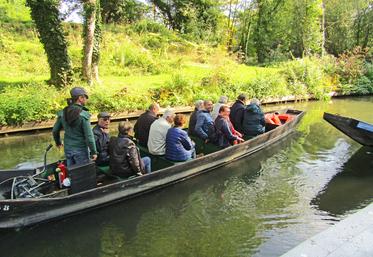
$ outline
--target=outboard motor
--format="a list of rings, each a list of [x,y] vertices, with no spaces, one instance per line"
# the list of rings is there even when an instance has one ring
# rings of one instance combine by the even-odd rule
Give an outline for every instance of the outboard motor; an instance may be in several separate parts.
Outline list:
[[[40,190],[42,186],[50,182],[48,179],[41,178],[39,175],[40,175],[46,171],[47,161],[47,155],[48,151],[54,146],[51,143],[46,149],[44,155],[44,165],[42,170],[40,170],[36,169],[36,171],[34,175],[30,176],[26,176],[14,177],[13,180],[11,190],[11,199],[20,198],[30,198],[39,197],[43,196],[43,194]]]

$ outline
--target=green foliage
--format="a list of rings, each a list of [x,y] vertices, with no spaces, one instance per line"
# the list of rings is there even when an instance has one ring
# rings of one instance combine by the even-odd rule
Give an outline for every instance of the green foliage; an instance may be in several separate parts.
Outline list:
[[[196,89],[194,84],[186,77],[181,74],[177,73],[172,76],[171,80],[167,81],[164,87],[152,89],[151,88],[150,92],[152,100],[158,102],[163,106],[169,106],[186,105],[190,104],[193,100],[193,95]]]
[[[284,68],[282,72],[290,86],[289,88],[292,95],[301,95],[309,94],[313,95],[316,99],[328,98],[327,94],[332,90],[332,86],[330,76],[323,68],[325,64],[322,59],[315,58],[309,57],[305,57],[307,58],[300,59],[285,63]]]
[[[39,33],[40,39],[43,45],[48,58],[48,64],[49,62],[51,76],[50,83],[59,87],[62,87],[68,85],[72,82],[72,71],[70,59],[67,50],[67,44],[59,15],[58,5],[59,7],[59,1],[55,0],[26,0],[27,5],[31,10],[31,15],[35,23]]]
[[[148,7],[144,4],[135,0],[100,0],[101,6],[101,11],[103,22],[107,24],[110,23],[133,23],[138,21],[144,18],[145,14],[148,10]]]
[[[142,95],[127,94],[127,90],[128,89],[124,88],[118,91],[112,90],[104,90],[101,86],[97,86],[92,88],[90,97],[89,106],[91,111],[97,113],[103,110],[111,112],[135,111],[135,110],[144,109],[148,101],[146,100],[147,98]]]
[[[0,95],[0,125],[15,124],[21,124],[28,121],[40,121],[54,118],[56,111],[61,108],[61,99],[59,96],[59,92],[53,87],[41,84],[36,84],[32,83],[21,86],[8,86],[3,89]]]
[[[219,30],[218,26],[223,17],[223,16],[220,10],[221,3],[219,1],[211,0],[193,0],[189,1],[179,0],[154,0],[153,3],[157,8],[161,14],[165,24],[172,28],[175,31],[188,35],[197,40],[207,40],[214,41],[219,40]]]

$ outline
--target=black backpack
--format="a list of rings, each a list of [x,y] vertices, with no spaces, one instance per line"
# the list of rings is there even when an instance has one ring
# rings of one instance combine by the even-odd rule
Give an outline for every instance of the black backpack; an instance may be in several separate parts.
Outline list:
[[[207,131],[209,141],[212,143],[216,143],[218,140],[218,132],[216,128],[214,123],[210,123],[208,127],[208,133]]]

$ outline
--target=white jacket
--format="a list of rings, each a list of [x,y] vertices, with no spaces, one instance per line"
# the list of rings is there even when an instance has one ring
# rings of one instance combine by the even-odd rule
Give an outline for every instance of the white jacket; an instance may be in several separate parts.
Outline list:
[[[163,155],[165,154],[166,146],[166,136],[169,128],[171,128],[171,124],[168,123],[167,120],[162,117],[152,123],[151,127],[150,127],[148,143],[147,144],[149,152],[154,155]]]

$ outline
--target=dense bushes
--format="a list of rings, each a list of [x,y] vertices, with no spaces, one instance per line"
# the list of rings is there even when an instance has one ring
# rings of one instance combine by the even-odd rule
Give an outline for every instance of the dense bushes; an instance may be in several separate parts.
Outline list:
[[[60,97],[58,92],[55,88],[40,84],[30,84],[22,86],[8,86],[3,89],[0,95],[0,125],[13,124],[20,124],[29,121],[38,121],[47,120],[53,118],[57,110],[62,106],[63,98]]]

